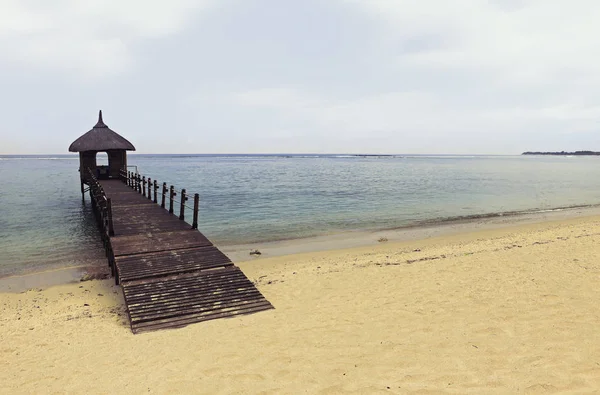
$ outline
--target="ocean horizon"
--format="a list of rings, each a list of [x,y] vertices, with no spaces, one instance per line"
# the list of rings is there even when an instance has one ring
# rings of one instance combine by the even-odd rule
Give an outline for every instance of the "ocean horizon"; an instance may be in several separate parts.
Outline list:
[[[600,204],[600,186],[593,182],[600,174],[597,157],[544,157],[515,155],[291,154],[129,154],[130,170],[138,170],[141,174],[200,195],[200,230],[218,246],[228,246],[332,235],[347,232],[384,230],[470,219],[589,206]],[[0,196],[0,276],[105,262],[102,246],[93,220],[88,195],[82,200],[80,192],[77,155],[18,155],[0,155],[0,181],[3,186]]]

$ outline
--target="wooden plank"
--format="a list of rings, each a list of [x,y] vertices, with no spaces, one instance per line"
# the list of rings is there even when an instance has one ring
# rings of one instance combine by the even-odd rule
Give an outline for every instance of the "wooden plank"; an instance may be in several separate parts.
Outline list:
[[[274,308],[270,304],[266,305],[259,305],[253,306],[245,306],[244,309],[240,309],[234,312],[230,311],[222,312],[215,311],[203,316],[198,316],[182,317],[178,320],[169,320],[165,322],[150,322],[137,325],[131,325],[132,332],[135,334],[164,329],[175,329],[184,327],[188,325],[215,319],[230,318],[239,315],[246,315],[268,310]]]
[[[220,304],[216,304],[185,307],[178,307],[168,310],[159,310],[155,312],[136,315],[131,315],[131,320],[132,324],[138,324],[149,321],[158,322],[173,319],[177,320],[183,317],[197,316],[201,316],[218,312],[223,312],[227,311],[234,312],[249,305],[255,306],[259,304],[265,306],[268,302],[263,298],[262,297],[252,300],[237,300],[225,301]]]
[[[227,307],[210,311],[206,311],[198,314],[192,314],[176,317],[172,317],[144,322],[131,324],[132,331],[135,333],[160,329],[185,327],[190,324],[221,318],[229,318],[238,315],[250,314],[261,311],[272,309],[273,307],[267,300],[249,304]]]
[[[211,284],[210,286],[202,287],[198,287],[193,282],[185,286],[180,286],[176,289],[172,288],[162,290],[154,288],[150,288],[149,290],[136,292],[128,292],[127,295],[128,301],[132,302],[152,302],[174,298],[184,297],[194,292],[201,293],[218,293],[224,290],[238,290],[240,291],[247,288],[250,289],[256,289],[252,283],[233,283]],[[125,281],[123,286],[126,288]]]
[[[254,299],[263,297],[257,289],[255,288],[242,290],[235,293],[229,292],[217,293],[207,297],[203,297],[199,298],[197,294],[191,295],[173,300],[164,300],[159,303],[155,301],[153,304],[147,303],[138,303],[130,301],[129,304],[132,314],[138,314],[175,308],[178,308],[182,306],[203,306],[212,305],[235,299],[244,300]]]
[[[168,266],[163,264],[159,267],[153,267],[155,268],[129,263],[116,263],[120,281],[122,282],[169,275],[180,274],[194,271],[218,268],[233,265],[230,261],[220,261],[216,261],[195,263]]]
[[[165,229],[168,231],[159,233],[149,233],[127,236],[116,236],[111,239],[113,252],[115,257],[122,255],[129,255],[143,253],[164,251],[177,249],[201,247],[206,246],[212,246],[212,243],[200,233],[195,230],[181,230]]]
[[[144,316],[154,314],[165,317],[166,314],[175,313],[174,315],[183,315],[188,313],[187,310],[193,310],[192,313],[197,309],[204,308],[213,309],[219,307],[225,303],[236,301],[248,301],[261,299],[265,299],[256,288],[237,292],[228,292],[224,294],[217,294],[205,297],[197,297],[200,295],[195,295],[195,297],[179,298],[175,300],[165,300],[160,302],[156,302],[152,304],[144,303],[137,304],[133,303],[129,304],[131,316]]]
[[[212,261],[198,262],[174,265],[162,264],[159,266],[149,266],[143,263],[132,262],[126,263],[116,262],[120,277],[120,281],[130,281],[144,278],[155,277],[158,275],[163,276],[181,274],[186,272],[213,269],[233,265],[231,261],[216,260]]]
[[[136,282],[132,282],[128,284],[128,289],[141,289],[152,286],[152,288],[156,282],[160,285],[161,281],[168,282],[170,287],[176,286],[179,283],[184,283],[188,281],[197,281],[202,282],[213,281],[218,278],[227,279],[232,279],[237,277],[235,276],[243,275],[243,273],[237,266],[231,266],[220,271],[204,272],[200,272],[168,277],[163,279],[148,280]],[[202,277],[199,279],[196,277]]]
[[[143,253],[132,256],[120,257],[117,259],[123,262],[129,261],[146,260],[150,261],[154,260],[176,258],[183,261],[189,261],[191,262],[198,257],[217,255],[227,257],[218,248],[213,245],[190,249],[180,250],[173,250],[161,252]]]
[[[246,281],[251,284],[250,280],[235,266],[213,271],[195,272],[193,276],[185,277],[178,280],[175,278],[181,276],[171,276],[158,279],[154,279],[143,281],[131,282],[124,284],[124,288],[125,293],[136,294],[140,295],[144,292],[149,294],[168,293],[175,293],[180,291],[180,289],[187,289],[189,284],[193,284],[200,289],[207,287],[212,287],[220,284],[236,286],[244,285],[237,282],[240,281]],[[222,273],[231,268],[238,269],[239,272],[228,273],[226,276],[221,276],[213,278],[208,281],[201,279],[194,275],[203,274]]]

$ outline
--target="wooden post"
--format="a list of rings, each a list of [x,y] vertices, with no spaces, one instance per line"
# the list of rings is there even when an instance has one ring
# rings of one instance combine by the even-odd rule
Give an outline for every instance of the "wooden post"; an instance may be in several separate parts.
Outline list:
[[[169,194],[170,198],[169,199],[169,213],[172,214],[174,213],[173,203],[173,199],[176,194],[174,190],[174,186],[172,184],[170,187]]]
[[[130,187],[132,187],[132,175],[130,171],[128,171],[128,180],[127,185]]]
[[[184,216],[185,202],[187,199],[186,194],[186,190],[184,189],[182,189],[180,199],[180,213],[179,218],[180,220],[184,220]]]
[[[114,230],[113,226],[112,211],[111,200],[109,197],[107,200],[107,207],[108,227],[108,235],[110,236],[114,236]]]
[[[156,179],[155,178],[153,186],[154,190],[154,197],[153,202],[156,203],[157,203],[157,191],[158,187]]]
[[[141,192],[143,196],[146,196],[146,180],[145,176],[142,176],[142,190]]]
[[[138,174],[136,176],[136,183],[137,181],[136,187],[136,191],[139,193],[141,193],[141,177],[138,172]]]
[[[163,182],[162,190],[161,207],[162,208],[164,209],[165,207],[165,199],[167,191],[167,189],[166,182]]]
[[[193,219],[192,228],[194,229],[198,229],[198,223],[199,203],[199,195],[197,192],[194,196],[194,204]]]
[[[151,187],[152,189],[152,181],[150,177],[148,179],[148,196],[147,196],[149,200],[152,200]]]

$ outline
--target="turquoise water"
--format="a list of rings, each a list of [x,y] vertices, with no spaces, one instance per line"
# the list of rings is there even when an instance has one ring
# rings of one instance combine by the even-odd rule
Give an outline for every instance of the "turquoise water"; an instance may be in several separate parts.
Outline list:
[[[387,157],[270,155],[266,156],[130,155],[129,164],[138,166],[139,173],[200,194],[200,230],[218,245],[227,245],[298,238],[350,231],[394,228],[461,217],[518,211],[541,210],[600,203],[600,157],[449,156],[401,156]],[[0,156],[0,276],[90,263],[105,262],[99,238],[91,216],[88,195],[82,203],[78,177],[78,160],[76,156],[36,156],[20,157]]]

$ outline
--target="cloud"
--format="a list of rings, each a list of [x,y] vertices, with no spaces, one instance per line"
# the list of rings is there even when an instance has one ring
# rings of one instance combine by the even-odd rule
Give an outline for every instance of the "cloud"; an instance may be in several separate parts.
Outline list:
[[[142,129],[145,152],[275,152],[318,152],[517,153],[525,150],[600,149],[600,136],[594,137],[600,123],[600,58],[599,37],[600,2],[589,0],[383,0],[313,0],[281,2],[262,0],[143,2],[57,0],[53,2],[3,0],[0,18],[0,78],[8,87],[0,98],[4,110],[4,131],[22,131],[16,142],[38,141],[39,152],[47,152],[58,138],[35,139],[36,129],[79,130],[87,124],[82,115],[75,122],[74,114],[91,114],[99,107],[108,111],[113,125],[127,134]],[[179,137],[165,146],[164,129]],[[56,143],[56,153],[64,146]]]
[[[141,40],[157,38],[174,34],[184,29],[190,17],[200,10],[207,7],[212,1],[173,0],[168,2],[158,2],[135,0],[60,0],[42,3],[30,0],[2,0],[0,19],[0,49],[5,62],[16,68],[24,66],[43,71],[52,70],[75,74],[86,77],[106,77],[128,70],[135,62],[132,52],[132,47]]]
[[[336,133],[353,137],[357,142],[365,134],[386,137],[393,141],[388,147],[419,149],[426,151],[460,150],[458,140],[477,141],[477,146],[482,147],[492,140],[503,140],[506,147],[519,147],[519,138],[538,134],[542,131],[549,136],[567,133],[587,133],[596,129],[600,119],[600,106],[597,100],[600,89],[600,54],[597,38],[600,34],[596,22],[600,17],[600,2],[578,0],[567,3],[559,1],[499,1],[461,0],[449,1],[425,0],[417,2],[409,0],[343,0],[341,4],[367,14],[379,27],[378,36],[374,39],[370,74],[363,77],[373,80],[377,74],[388,82],[376,91],[359,95],[341,95],[337,92],[302,86],[277,86],[234,94],[235,101],[239,104],[284,114],[291,121],[309,123],[311,131],[305,130],[306,135]],[[498,152],[498,145],[480,151]],[[360,87],[361,78],[347,83]],[[388,66],[391,59],[393,71]]]
[[[444,47],[398,54],[398,62],[420,67],[453,70],[460,69],[503,77],[503,82],[528,84],[545,83],[549,79],[577,73],[594,74],[600,64],[600,54],[597,37],[600,32],[597,21],[600,17],[600,3],[593,0],[577,0],[569,2],[542,0],[505,1],[459,0],[448,2],[425,0],[417,2],[406,0],[346,0],[348,4],[359,6],[386,23],[387,32],[400,41],[424,35],[433,35],[444,38]]]
[[[263,127],[262,132],[280,137],[285,136],[302,143],[321,141],[327,141],[334,147],[345,152],[414,153],[466,153],[473,152],[501,153],[506,149],[519,150],[519,141],[525,136],[542,132],[548,134],[555,132],[587,132],[597,127],[597,122],[600,117],[600,105],[585,106],[566,103],[547,106],[481,108],[475,102],[469,105],[447,102],[444,97],[431,93],[414,91],[382,93],[355,99],[326,98],[322,95],[303,91],[298,88],[271,88],[236,93],[231,98],[231,105],[239,105],[253,109],[270,129]],[[504,145],[489,146],[492,141],[504,141]],[[279,122],[272,122],[275,117]],[[318,149],[314,144],[312,150]]]

